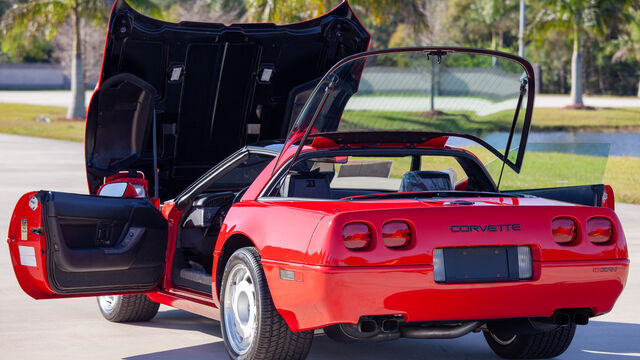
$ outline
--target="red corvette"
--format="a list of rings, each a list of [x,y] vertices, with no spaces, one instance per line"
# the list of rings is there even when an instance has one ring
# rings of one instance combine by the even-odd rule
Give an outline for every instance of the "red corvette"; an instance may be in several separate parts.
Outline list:
[[[345,2],[321,18],[291,25],[166,23],[139,15],[123,1],[116,1],[110,22],[100,83],[87,114],[86,165],[91,196],[44,191],[25,193],[16,206],[7,236],[15,274],[23,290],[36,300],[96,295],[104,318],[118,322],[151,320],[161,303],[220,320],[228,355],[235,359],[305,359],[317,328],[336,341],[453,338],[481,330],[494,352],[505,358],[551,358],[567,350],[577,326],[611,310],[626,282],[629,262],[623,229],[613,209],[613,191],[604,185],[501,191],[503,171],[521,171],[533,110],[535,81],[530,63],[518,57],[493,51],[458,48],[416,48],[365,52],[370,37]],[[497,121],[493,113],[510,118],[502,136],[487,136],[485,128]]]

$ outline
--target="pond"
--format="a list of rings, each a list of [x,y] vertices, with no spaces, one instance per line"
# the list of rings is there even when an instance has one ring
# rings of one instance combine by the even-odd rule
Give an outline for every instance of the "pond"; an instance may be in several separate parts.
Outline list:
[[[607,146],[597,146],[589,151],[584,151],[593,144],[610,144],[609,155],[614,156],[623,156],[640,157],[640,132],[610,133],[576,132],[530,132],[528,140],[528,149],[530,145],[537,151],[554,151],[556,144],[562,144],[563,149],[574,144],[577,153],[589,154],[597,149],[594,148],[602,149]],[[508,132],[502,132],[498,133],[491,133],[482,138],[489,143],[505,143],[508,136]],[[543,143],[538,145],[533,146],[534,143]],[[599,154],[604,157],[607,154]],[[599,155],[594,153],[593,155]]]

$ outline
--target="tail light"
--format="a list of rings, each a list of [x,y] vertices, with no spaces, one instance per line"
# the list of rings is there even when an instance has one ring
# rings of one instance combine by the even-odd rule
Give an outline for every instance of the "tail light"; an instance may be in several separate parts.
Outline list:
[[[407,246],[411,240],[411,228],[406,222],[402,221],[389,221],[383,225],[382,232],[384,242],[387,247],[392,248],[399,248]]]
[[[595,244],[603,244],[607,243],[612,240],[613,234],[613,225],[611,221],[605,218],[593,218],[587,221],[587,230],[588,236],[591,242]]]
[[[358,222],[354,222],[348,224],[344,226],[342,234],[345,247],[351,250],[360,250],[364,249],[368,247],[371,241],[371,231],[368,225],[364,223]]]
[[[575,241],[577,237],[577,226],[576,222],[572,219],[568,218],[557,218],[552,221],[552,234],[554,239],[558,244],[567,245]]]

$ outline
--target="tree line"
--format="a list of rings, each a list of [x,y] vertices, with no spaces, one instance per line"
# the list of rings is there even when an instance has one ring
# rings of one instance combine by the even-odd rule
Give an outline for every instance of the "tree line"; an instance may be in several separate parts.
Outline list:
[[[541,67],[543,93],[570,94],[575,108],[583,107],[582,94],[640,95],[640,3],[636,0],[526,0],[525,57]],[[113,0],[1,0],[0,5],[0,62],[59,62],[68,69],[76,99],[69,111],[68,117],[84,117],[82,92],[86,79],[96,77],[99,67],[106,23]],[[364,25],[372,34],[371,49],[407,46],[453,45],[495,49],[516,54],[518,49],[519,0],[351,0],[350,4]],[[323,14],[338,4],[337,0],[128,0],[133,7],[148,15],[170,21],[187,20],[229,23],[241,21],[286,23],[304,20]]]

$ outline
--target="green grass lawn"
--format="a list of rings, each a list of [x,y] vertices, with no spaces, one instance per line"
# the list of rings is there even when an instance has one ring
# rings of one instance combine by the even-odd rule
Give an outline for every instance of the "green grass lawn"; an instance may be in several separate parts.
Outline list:
[[[640,182],[637,181],[637,177],[640,172],[640,158],[632,157],[611,156],[608,158],[573,154],[557,153],[527,152],[520,175],[505,167],[501,186],[502,190],[557,187],[603,183],[612,186],[616,197],[616,201],[630,203],[640,204]],[[489,171],[497,181],[501,163],[495,163],[488,166]]]
[[[65,117],[66,109],[58,107],[25,105],[17,104],[0,104],[0,133],[5,133],[40,137],[76,141],[84,141],[84,131],[85,125],[84,121],[54,121],[56,120]],[[50,123],[35,122],[35,119],[42,115],[46,116],[53,121]]]
[[[461,132],[472,134],[480,134],[492,132],[509,131],[513,118],[513,111],[504,111],[486,116],[478,116],[470,112],[447,113],[439,115],[429,115],[417,112],[379,111],[346,111],[343,117],[344,121],[341,125],[341,130],[368,129],[440,131]],[[578,110],[539,108],[534,110],[532,124],[532,131],[586,131],[603,132],[640,131],[640,109],[612,109]]]

